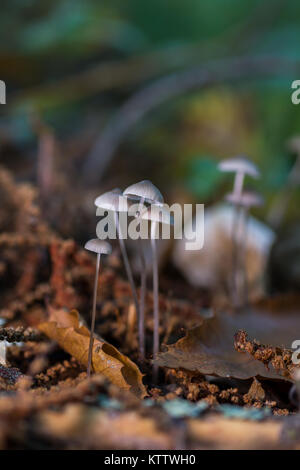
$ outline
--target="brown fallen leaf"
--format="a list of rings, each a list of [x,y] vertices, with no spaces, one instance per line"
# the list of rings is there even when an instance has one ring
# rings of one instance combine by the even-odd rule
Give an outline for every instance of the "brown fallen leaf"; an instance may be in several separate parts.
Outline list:
[[[92,358],[92,366],[95,372],[102,374],[114,384],[123,389],[129,390],[140,398],[144,398],[147,394],[145,387],[142,381],[143,376],[136,364],[127,357],[119,352],[116,348],[99,337],[95,335]],[[56,309],[49,307],[49,321],[39,324],[38,329],[60,345],[63,349],[76,358],[79,363],[87,366],[89,339],[90,333],[88,329],[80,320],[79,314],[76,310],[68,311],[61,309]]]
[[[279,375],[292,380],[295,371],[297,367],[292,360],[293,350],[279,347],[275,347],[268,345],[264,345],[254,339],[250,339],[245,330],[240,330],[235,334],[234,341],[234,345],[237,352],[250,354],[254,359],[263,363],[269,368],[271,364]]]
[[[175,343],[167,347],[167,351],[159,354],[156,361],[157,365],[176,369],[180,368],[192,371],[197,371],[203,374],[225,377],[233,377],[239,379],[248,379],[254,377],[281,379],[273,365],[269,363],[269,368],[264,364],[256,360],[248,354],[237,353],[234,348],[234,335],[238,330],[243,329],[253,338],[258,338],[263,343],[286,348],[290,348],[300,331],[300,320],[299,309],[295,306],[292,311],[269,311],[260,306],[260,310],[256,307],[236,315],[219,314],[210,319],[205,319],[202,324],[188,331],[186,336]],[[292,377],[284,377],[285,380],[291,381]]]

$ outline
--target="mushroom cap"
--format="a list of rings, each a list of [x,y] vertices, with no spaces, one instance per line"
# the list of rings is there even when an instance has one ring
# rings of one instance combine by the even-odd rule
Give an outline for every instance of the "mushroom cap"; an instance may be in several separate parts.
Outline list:
[[[169,210],[167,205],[160,206],[154,205],[153,205],[152,206],[148,208],[142,213],[141,218],[145,220],[150,220],[154,222],[170,225],[174,225],[174,218],[171,214]]]
[[[98,239],[91,239],[86,243],[84,248],[89,251],[96,252],[94,253],[101,254],[109,254],[112,252],[112,248],[110,244],[108,242]]]
[[[99,196],[95,199],[94,204],[98,207],[108,210],[119,212],[127,212],[128,210],[128,203],[126,198],[122,195],[122,191],[118,188],[116,188],[111,191],[105,193]]]
[[[227,172],[238,172],[242,173],[247,174],[255,178],[257,178],[261,175],[258,169],[255,164],[246,158],[242,156],[239,157],[236,157],[228,159],[223,160],[219,163],[218,167],[220,171]]]
[[[130,199],[134,201],[139,201],[142,199],[149,204],[154,204],[160,206],[162,206],[164,202],[164,198],[159,190],[151,181],[147,180],[142,181],[131,185],[124,190],[123,195]]]
[[[262,206],[264,202],[263,198],[257,193],[253,191],[245,191],[240,195],[233,193],[228,194],[225,198],[227,202],[245,207],[247,208],[254,207]]]

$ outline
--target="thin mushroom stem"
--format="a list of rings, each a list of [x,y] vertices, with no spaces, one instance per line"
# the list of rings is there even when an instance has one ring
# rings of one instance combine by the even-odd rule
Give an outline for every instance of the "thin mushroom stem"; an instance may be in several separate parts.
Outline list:
[[[243,306],[247,306],[248,302],[248,289],[247,268],[247,241],[248,223],[249,217],[248,210],[245,208],[243,215],[243,232],[242,237],[243,241],[242,258],[242,267],[241,267],[243,274]]]
[[[96,315],[97,294],[99,273],[101,254],[97,252],[96,268],[94,286],[93,298],[92,317],[91,326],[90,339],[89,346],[88,357],[87,376],[90,377],[92,361],[92,353],[94,338],[95,321]]]
[[[237,172],[236,175],[234,182],[234,187],[233,192],[236,194],[241,195],[243,187],[244,179],[245,174],[242,172]]]
[[[152,259],[153,269],[153,299],[154,315],[153,338],[153,358],[154,360],[159,350],[159,280],[158,269],[157,248],[155,236],[157,223],[155,222],[151,222],[151,244],[153,260]],[[155,384],[157,382],[158,374],[158,366],[154,363],[153,370],[153,380]]]
[[[235,208],[235,212],[233,221],[232,232],[232,267],[233,271],[232,280],[232,300],[235,307],[240,307],[240,292],[241,270],[240,261],[241,255],[239,252],[239,241],[236,235],[239,229],[240,219],[242,215],[242,208],[238,203]],[[233,192],[240,198],[242,194],[244,181],[245,172],[238,171],[235,176]]]
[[[139,332],[139,340],[141,360],[145,360],[145,305],[146,283],[147,275],[146,266],[145,255],[144,257],[143,249],[140,242],[140,264],[141,262],[140,278],[141,282],[140,291],[139,318],[138,330]]]
[[[232,299],[233,305],[237,305],[238,301],[237,286],[238,261],[238,246],[237,233],[239,224],[240,214],[240,206],[235,206],[234,210],[232,228],[232,236],[231,234],[232,242],[232,285],[231,289]]]
[[[246,277],[246,266],[245,262],[246,246],[246,221],[247,213],[245,207],[239,205],[239,214],[238,225],[237,230],[239,234],[237,243],[238,247],[236,269],[236,307],[241,308],[244,304],[244,300]]]
[[[139,307],[138,298],[134,281],[132,271],[129,260],[125,244],[122,234],[121,227],[120,227],[118,214],[119,213],[115,212],[115,217],[116,231],[117,231],[120,248],[122,255],[126,272],[130,285],[133,297],[136,310],[137,314],[139,314]]]
[[[146,280],[146,264],[142,247],[140,239],[139,242],[140,260],[141,266],[140,277],[141,279],[139,311],[138,326],[139,348],[140,357],[143,362],[145,358],[145,322],[144,318],[145,304]],[[138,209],[136,215],[137,218],[140,218],[144,205],[145,198],[141,197],[138,205]]]

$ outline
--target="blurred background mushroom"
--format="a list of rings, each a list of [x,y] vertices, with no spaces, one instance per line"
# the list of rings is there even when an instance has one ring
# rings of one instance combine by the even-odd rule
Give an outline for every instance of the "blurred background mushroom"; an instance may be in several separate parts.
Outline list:
[[[233,235],[233,242],[237,249],[236,255],[237,259],[235,279],[235,291],[236,297],[234,300],[235,305],[238,307],[246,306],[248,299],[248,287],[246,265],[246,255],[248,220],[250,207],[259,207],[263,205],[263,199],[257,192],[245,191],[239,194],[234,191],[226,196],[226,201],[234,205],[239,207],[241,212],[240,217],[235,228],[236,232]],[[242,240],[242,246],[238,247],[237,239]],[[238,231],[241,234],[237,235]]]
[[[235,158],[227,159],[220,162],[218,166],[221,172],[231,172],[235,173],[233,189],[232,193],[226,198],[235,208],[235,215],[232,227],[232,289],[231,287],[233,305],[240,307],[242,302],[241,297],[241,293],[245,288],[245,278],[246,280],[245,270],[242,266],[242,259],[244,250],[238,246],[236,233],[241,229],[245,233],[245,225],[246,211],[244,202],[248,200],[247,195],[243,198],[243,188],[245,176],[248,175],[254,178],[259,178],[259,172],[255,165],[251,161],[244,157],[237,157]]]

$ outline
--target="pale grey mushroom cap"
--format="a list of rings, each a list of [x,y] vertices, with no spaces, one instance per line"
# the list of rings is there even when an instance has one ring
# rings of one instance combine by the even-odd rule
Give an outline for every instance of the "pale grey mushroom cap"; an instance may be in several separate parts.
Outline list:
[[[123,195],[129,199],[137,202],[143,199],[146,203],[150,204],[154,204],[160,206],[162,206],[164,202],[164,198],[159,190],[151,181],[147,180],[142,181],[131,185],[124,190]]]
[[[261,175],[258,169],[255,164],[246,158],[241,156],[242,157],[229,158],[231,159],[226,159],[220,162],[218,166],[219,170],[223,171],[224,172],[234,172],[246,174],[252,176],[253,178],[257,178]]]
[[[112,250],[112,249],[111,245],[107,242],[99,239],[91,239],[86,243],[84,248],[89,251],[96,252],[94,253],[101,254],[111,254]]]
[[[155,222],[170,225],[174,225],[174,218],[171,214],[169,210],[167,205],[160,206],[154,205],[152,205],[152,206],[142,213],[141,218],[145,220],[149,220]]]
[[[128,212],[128,202],[126,198],[122,195],[122,191],[118,188],[116,188],[111,191],[105,193],[96,198],[94,204],[98,207],[107,210],[119,212]]]
[[[264,202],[263,198],[257,193],[253,191],[245,191],[240,195],[238,195],[234,193],[227,194],[225,198],[227,202],[245,207],[246,208],[263,206]]]

